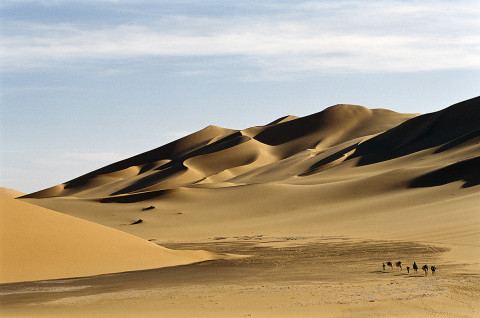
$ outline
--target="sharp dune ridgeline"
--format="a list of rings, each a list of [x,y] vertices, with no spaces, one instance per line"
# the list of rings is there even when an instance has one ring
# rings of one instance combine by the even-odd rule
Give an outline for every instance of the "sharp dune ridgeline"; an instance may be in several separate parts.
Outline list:
[[[228,233],[241,235],[246,232],[306,234],[343,234],[364,237],[372,234],[384,238],[434,239],[461,240],[467,227],[472,239],[479,237],[480,231],[470,222],[462,222],[477,211],[476,204],[480,202],[479,184],[480,126],[480,98],[476,97],[430,114],[402,114],[384,109],[374,109],[353,105],[335,105],[315,114],[303,117],[286,116],[267,125],[235,130],[211,126],[161,147],[104,167],[65,183],[21,197],[29,202],[135,234],[144,238],[172,239],[207,238]],[[144,222],[138,226],[126,227],[122,225],[140,219]],[[137,212],[148,206],[156,206],[155,210],[143,213]]]
[[[300,118],[289,116],[278,120],[269,125],[254,127],[239,131],[211,126],[167,145],[97,170],[68,182],[24,197],[31,198],[64,197],[71,196],[82,198],[114,197],[124,195],[215,184],[220,187],[254,183],[265,183],[273,181],[283,181],[310,171],[309,162],[312,166],[319,162],[318,157],[333,147],[339,147],[339,152],[345,151],[352,152],[363,140],[396,126],[417,115],[395,113],[389,110],[377,109],[371,110],[362,106],[348,105],[336,105],[316,114]],[[280,171],[272,173],[272,178],[252,177],[267,169]],[[289,176],[281,175],[285,168],[292,171]],[[299,160],[307,162],[299,165]]]

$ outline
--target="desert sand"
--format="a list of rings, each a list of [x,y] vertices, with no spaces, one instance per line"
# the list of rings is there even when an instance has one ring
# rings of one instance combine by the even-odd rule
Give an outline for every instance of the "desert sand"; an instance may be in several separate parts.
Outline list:
[[[26,194],[17,190],[3,187],[0,187],[0,195],[6,196],[11,198],[15,198],[26,195]]]
[[[127,233],[175,250],[206,250],[217,256],[227,253],[251,256],[211,261],[183,266],[69,280],[3,284],[2,309],[6,314],[19,316],[84,315],[96,313],[103,316],[292,317],[475,317],[480,315],[478,300],[480,293],[480,156],[480,101],[478,97],[429,114],[400,114],[384,109],[374,109],[353,105],[335,105],[315,114],[303,117],[287,116],[264,126],[235,130],[211,126],[169,144],[99,169],[62,184],[24,196],[20,200]],[[437,266],[437,275],[407,272],[406,267],[414,263]],[[403,269],[381,269],[387,261],[403,261]],[[144,222],[132,225],[139,218]]]
[[[2,245],[1,246],[0,283],[6,283],[89,276],[102,274],[180,265],[214,259],[215,255],[205,251],[173,251],[126,233],[93,223],[16,200],[0,195],[1,215],[0,233]]]

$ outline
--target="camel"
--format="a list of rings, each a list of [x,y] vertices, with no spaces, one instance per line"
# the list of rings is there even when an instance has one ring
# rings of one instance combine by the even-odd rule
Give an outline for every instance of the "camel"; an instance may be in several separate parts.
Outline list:
[[[418,272],[418,267],[415,261],[413,264],[413,269],[416,275]]]
[[[402,265],[401,261],[399,261],[395,263],[395,266],[399,268],[400,272],[402,269]]]
[[[428,274],[428,265],[424,265],[422,268],[422,270],[425,272],[425,276],[429,275]]]
[[[391,270],[393,270],[393,266],[392,262],[388,261],[387,264],[387,266],[391,268]]]

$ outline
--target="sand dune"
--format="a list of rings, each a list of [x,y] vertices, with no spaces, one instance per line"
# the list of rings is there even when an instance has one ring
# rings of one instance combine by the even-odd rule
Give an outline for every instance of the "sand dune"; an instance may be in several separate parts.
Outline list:
[[[131,235],[96,224],[26,203],[4,196],[0,196],[1,216],[0,228],[1,244],[0,283],[6,283],[26,281],[78,277],[179,265],[203,261],[215,258],[214,254],[203,251],[176,251],[164,248],[155,244]]]
[[[0,188],[0,195],[6,196],[12,198],[20,197],[25,195],[25,193],[12,189],[1,187]]]
[[[228,182],[244,174],[271,163],[275,163],[310,149],[322,150],[356,138],[376,134],[393,127],[417,115],[401,114],[381,109],[371,110],[362,106],[348,105],[336,105],[316,114],[300,118],[293,116],[288,116],[275,121],[269,125],[249,128],[241,131],[237,131],[210,126],[198,132],[164,146],[100,169],[60,185],[25,196],[25,198],[37,198],[71,196],[87,198],[94,198],[138,192],[169,189],[201,183]]]
[[[442,145],[451,148],[447,144],[455,143],[461,147],[463,143],[467,142],[478,137],[479,123],[479,116],[478,112],[479,98],[475,98],[464,102],[453,105],[441,111],[424,115],[408,121],[382,134],[363,143],[356,151],[354,157],[361,157],[360,164],[370,164],[381,161],[388,160],[403,156],[423,150],[433,148]],[[440,148],[437,153],[443,151]]]
[[[5,297],[13,302],[6,313],[37,313],[40,308],[46,317],[63,308],[60,316],[71,312],[70,304],[86,302],[88,306],[76,308],[70,315],[87,315],[101,310],[104,315],[177,316],[221,317],[229,316],[330,317],[397,317],[475,317],[479,316],[480,214],[480,96],[430,114],[405,114],[353,105],[337,105],[306,117],[285,116],[266,125],[237,130],[211,126],[169,144],[97,170],[60,185],[24,196],[20,200],[113,228],[107,228],[49,211],[44,213],[63,231],[68,225],[80,240],[69,237],[67,259],[58,263],[42,258],[43,266],[56,266],[63,277],[151,267],[170,261],[172,265],[216,257],[204,252],[172,252],[139,239],[144,238],[174,248],[208,249],[214,251],[254,255],[252,259],[209,263],[205,265],[128,275],[117,278],[91,278],[88,284],[96,286],[87,296],[73,292],[66,298],[41,294],[17,305],[16,287]],[[407,265],[415,261],[438,266],[438,277],[383,271],[380,264],[388,260],[403,260]],[[48,224],[24,233],[25,239],[18,239],[19,232],[9,232],[11,253],[29,251],[30,245],[17,248],[23,242],[34,242],[34,235],[43,235]],[[94,257],[102,256],[102,264],[93,264],[83,242],[93,242],[100,237],[85,234],[103,232],[99,245],[106,249],[92,251]],[[13,222],[29,229],[33,220],[42,226],[37,211],[25,215],[8,214]],[[35,274],[32,255],[24,254],[16,261]],[[78,267],[83,273],[64,272],[78,255],[87,262]],[[66,237],[68,233],[46,230],[48,234]],[[118,255],[122,255],[121,269],[116,268]],[[56,255],[56,251],[49,250],[41,255]],[[131,241],[130,248],[117,243]],[[141,218],[143,223],[127,225]],[[131,237],[114,229],[138,236]],[[115,287],[104,287],[107,281]]]
[[[403,239],[441,239],[445,242],[455,241],[463,233],[463,229],[479,222],[476,207],[480,203],[479,182],[479,162],[480,98],[476,97],[431,114],[401,114],[382,109],[373,109],[352,105],[337,105],[306,117],[284,117],[265,126],[254,127],[239,131],[210,127],[167,145],[98,170],[61,185],[22,197],[30,202],[131,233],[147,239],[174,240],[208,239],[212,237],[250,233],[271,234],[284,233],[300,235],[341,234],[358,237],[392,238]],[[468,236],[457,241],[473,243],[480,238],[480,230],[472,230]],[[121,225],[141,217],[146,221],[139,226],[126,228]],[[451,236],[444,236],[434,230],[440,227],[450,228]],[[149,212],[142,212],[143,208],[151,205],[157,208]]]

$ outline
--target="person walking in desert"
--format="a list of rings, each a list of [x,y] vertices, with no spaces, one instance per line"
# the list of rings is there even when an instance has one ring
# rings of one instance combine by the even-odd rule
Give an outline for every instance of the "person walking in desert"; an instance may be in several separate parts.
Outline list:
[[[428,265],[424,265],[422,268],[423,272],[424,271],[426,277],[428,274]]]
[[[415,261],[413,264],[413,270],[416,275],[418,272],[418,267]]]

